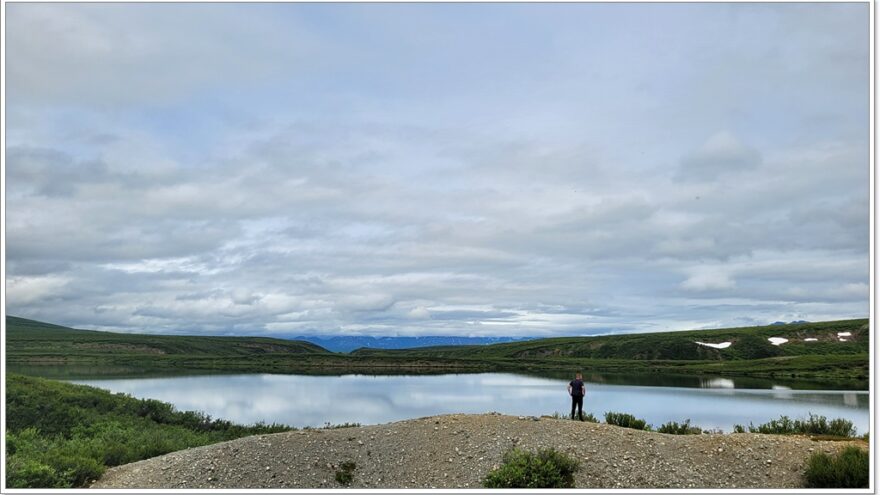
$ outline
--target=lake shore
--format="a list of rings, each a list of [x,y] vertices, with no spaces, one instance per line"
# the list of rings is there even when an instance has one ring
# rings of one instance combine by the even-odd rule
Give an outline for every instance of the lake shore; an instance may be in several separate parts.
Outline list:
[[[91,488],[341,488],[334,475],[344,461],[356,464],[350,488],[478,488],[488,472],[500,464],[503,453],[513,447],[534,450],[551,447],[574,457],[582,464],[574,480],[577,488],[801,488],[808,458],[814,452],[834,453],[851,444],[867,448],[866,441],[821,441],[802,436],[739,434],[670,435],[628,429],[605,424],[575,422],[561,419],[508,416],[494,413],[477,415],[451,414],[362,427],[305,430],[253,436],[173,453],[109,469]]]

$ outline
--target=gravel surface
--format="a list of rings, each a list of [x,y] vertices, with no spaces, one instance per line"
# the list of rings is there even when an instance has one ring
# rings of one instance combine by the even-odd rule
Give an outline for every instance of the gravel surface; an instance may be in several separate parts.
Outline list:
[[[343,461],[356,463],[350,488],[479,488],[486,474],[501,463],[502,454],[513,446],[532,450],[551,447],[571,455],[582,463],[575,482],[578,488],[794,488],[803,486],[802,475],[811,452],[832,453],[850,444],[867,445],[862,441],[842,442],[816,441],[804,437],[752,434],[710,434],[678,436],[632,430],[604,424],[583,423],[559,419],[508,416],[492,413],[480,415],[445,415],[363,427],[308,430],[254,436],[178,452],[110,469],[92,488],[343,488],[334,478]]]

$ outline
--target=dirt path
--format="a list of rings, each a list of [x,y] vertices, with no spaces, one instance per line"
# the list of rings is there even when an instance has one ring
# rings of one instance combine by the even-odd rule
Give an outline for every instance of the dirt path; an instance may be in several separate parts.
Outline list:
[[[855,442],[812,441],[808,438],[752,434],[712,434],[680,436],[644,432],[607,425],[552,419],[485,414],[481,415],[445,415],[372,426],[326,430],[310,430],[249,437],[223,443],[181,451],[108,470],[92,488],[341,488],[334,475],[342,462],[350,461],[356,464],[351,488],[479,488],[485,475],[500,463],[503,452],[514,446],[532,450],[549,446],[569,454],[582,463],[576,477],[577,488],[802,488],[802,478],[809,455],[814,451],[833,452]]]

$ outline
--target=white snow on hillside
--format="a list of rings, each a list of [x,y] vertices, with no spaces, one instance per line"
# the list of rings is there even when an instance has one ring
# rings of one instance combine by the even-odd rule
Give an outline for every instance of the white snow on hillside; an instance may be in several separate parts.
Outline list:
[[[697,344],[713,348],[720,349],[724,349],[728,347],[732,344],[731,342],[715,343],[694,342]]]

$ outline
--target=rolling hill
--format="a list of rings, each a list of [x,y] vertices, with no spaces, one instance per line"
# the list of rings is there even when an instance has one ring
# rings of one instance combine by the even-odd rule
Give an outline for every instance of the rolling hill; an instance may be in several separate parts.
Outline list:
[[[330,353],[325,349],[310,342],[259,337],[174,336],[119,333],[100,331],[81,330],[7,315],[6,340],[8,353],[12,356],[25,356],[30,355],[47,357],[94,356],[103,356],[107,354],[139,356],[166,356],[171,355],[233,357],[267,354],[310,355]]]
[[[478,346],[440,346],[401,350],[358,349],[351,354],[359,356],[395,355],[399,356],[468,359],[541,359],[564,358],[650,360],[746,360],[789,356],[832,355],[866,355],[869,351],[869,327],[867,319],[738,328],[599,336],[593,337],[570,337],[552,338]],[[782,338],[788,341],[775,346],[769,338]],[[725,344],[730,343],[724,348],[712,347]]]

